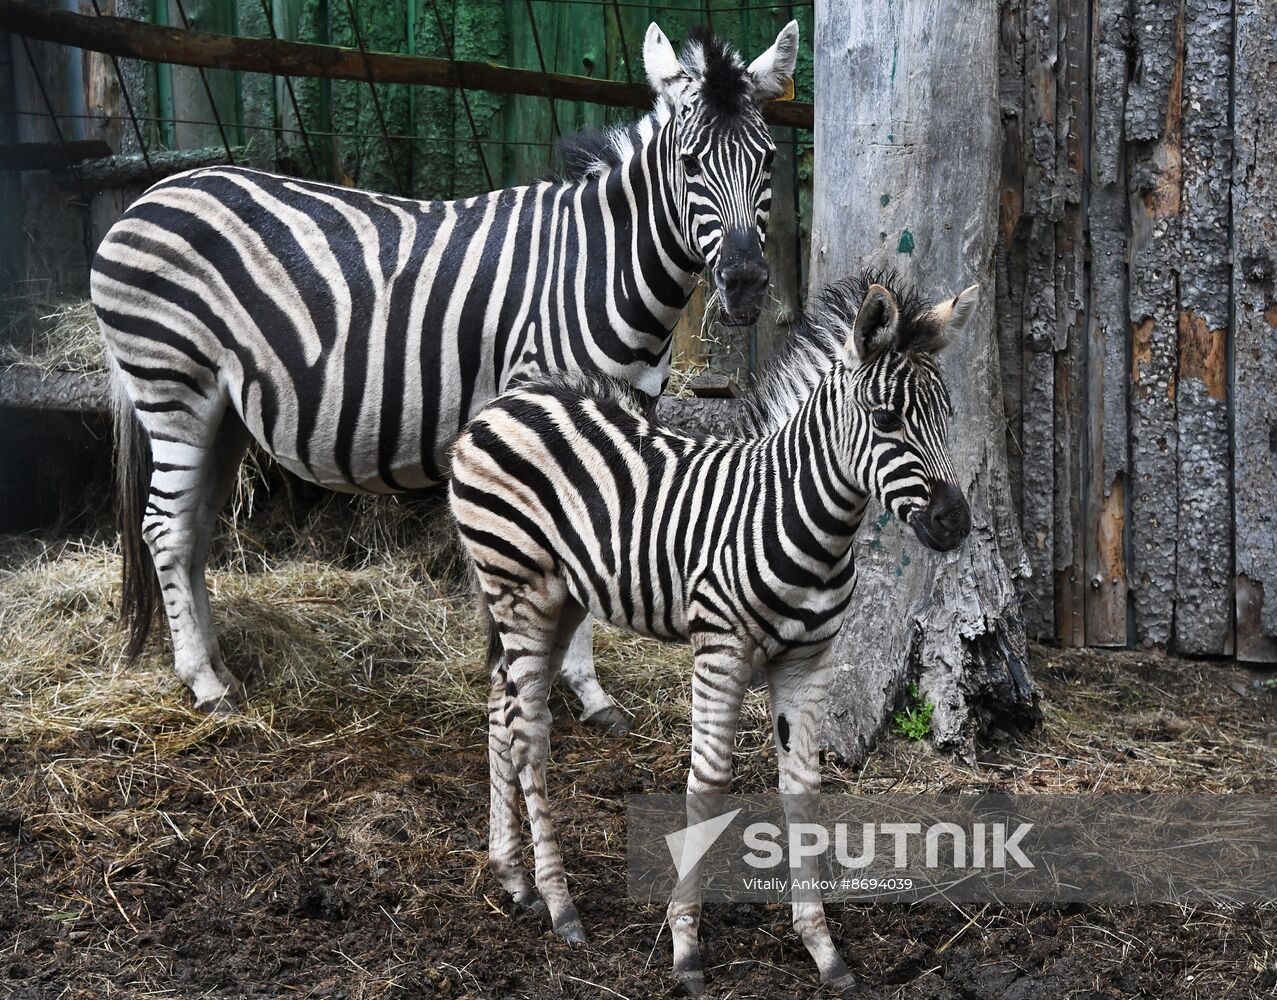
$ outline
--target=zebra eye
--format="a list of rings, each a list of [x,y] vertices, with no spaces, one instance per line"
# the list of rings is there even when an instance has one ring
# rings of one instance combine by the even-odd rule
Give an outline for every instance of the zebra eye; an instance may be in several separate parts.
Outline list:
[[[701,165],[699,160],[694,154],[683,154],[681,157],[682,164],[685,171],[688,176],[694,177],[699,175],[701,171]]]
[[[885,433],[889,433],[897,431],[901,428],[902,424],[900,416],[894,412],[889,410],[877,410],[872,413],[872,420],[876,429]]]
[[[775,149],[770,149],[765,153],[764,160],[764,168],[770,171],[773,165],[775,154]]]

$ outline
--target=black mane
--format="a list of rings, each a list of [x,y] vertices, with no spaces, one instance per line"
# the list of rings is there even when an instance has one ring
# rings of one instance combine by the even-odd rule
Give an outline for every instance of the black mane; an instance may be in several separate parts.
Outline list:
[[[712,117],[733,117],[742,114],[752,101],[752,86],[745,64],[731,45],[705,28],[698,28],[693,31],[682,50],[681,62],[701,80],[700,94],[702,101]]]
[[[876,284],[888,290],[895,297],[899,310],[899,331],[896,351],[935,353],[944,346],[943,325],[933,313],[933,303],[924,296],[916,286],[905,280],[896,268],[872,267],[864,270],[861,275],[839,280],[821,291],[817,309],[834,313],[849,329],[854,325],[855,316],[870,286]]]
[[[710,116],[716,120],[741,115],[752,103],[752,85],[744,62],[728,42],[699,27],[692,32],[682,48],[679,60],[700,83],[700,98]],[[556,144],[561,166],[545,179],[569,182],[582,180],[598,172],[600,166],[607,168],[620,165],[626,154],[641,143],[639,125],[647,117],[660,112],[649,112],[649,115],[629,123],[603,129],[590,125],[574,134],[561,137]]]

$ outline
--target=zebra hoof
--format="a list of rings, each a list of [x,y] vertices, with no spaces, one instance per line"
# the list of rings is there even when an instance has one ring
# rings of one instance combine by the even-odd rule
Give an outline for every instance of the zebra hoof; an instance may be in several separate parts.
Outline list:
[[[589,727],[598,729],[609,735],[621,736],[629,733],[631,728],[628,718],[618,707],[613,705],[599,710],[581,720],[583,724]]]
[[[196,711],[204,714],[221,717],[228,717],[238,714],[239,704],[237,699],[229,693],[218,697],[195,703],[194,707]]]
[[[837,992],[843,992],[851,990],[854,986],[856,981],[854,975],[844,967],[843,971],[839,974],[835,974],[827,977],[822,977],[822,986],[829,990]]]
[[[561,937],[570,945],[574,947],[587,944],[588,938],[579,918],[572,918],[555,929],[555,933]]]
[[[679,996],[692,996],[702,993],[705,988],[705,981],[703,971],[697,970],[676,973],[676,991]]]

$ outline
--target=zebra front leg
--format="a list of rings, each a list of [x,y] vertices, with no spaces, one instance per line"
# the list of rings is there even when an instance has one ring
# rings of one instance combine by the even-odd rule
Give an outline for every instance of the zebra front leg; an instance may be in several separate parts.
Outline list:
[[[817,797],[820,789],[819,744],[825,709],[825,696],[833,669],[822,653],[819,657],[776,663],[768,672],[772,718],[779,768],[779,790],[782,795],[787,820],[790,824],[813,822],[816,816]],[[832,942],[819,889],[800,890],[794,887],[791,891],[794,928],[818,966],[822,985],[838,990],[849,989],[854,983],[854,977]],[[791,879],[799,878],[809,885],[817,884],[816,858],[804,858],[799,868],[791,871]]]
[[[503,631],[502,637],[506,652],[507,683],[504,700],[504,721],[509,732],[512,763],[521,784],[533,842],[536,886],[548,910],[554,931],[572,944],[585,943],[586,935],[569,892],[547,790],[546,773],[550,742],[551,715],[548,700],[552,669],[553,639],[549,648],[531,636],[513,636]]]
[[[630,727],[628,718],[601,686],[597,678],[594,665],[592,620],[587,615],[573,633],[560,667],[564,681],[581,702],[580,720],[583,724],[600,729],[612,735],[623,735],[629,732]]]
[[[723,643],[723,634],[715,633],[708,637],[692,639],[696,652],[692,689],[692,747],[687,789],[687,826],[693,826],[713,817],[718,811],[712,797],[730,792],[734,743],[741,705],[749,683],[751,667],[734,647]],[[666,913],[673,944],[674,974],[683,993],[699,993],[704,987],[704,973],[698,938],[702,904],[701,865],[699,861],[679,880]]]

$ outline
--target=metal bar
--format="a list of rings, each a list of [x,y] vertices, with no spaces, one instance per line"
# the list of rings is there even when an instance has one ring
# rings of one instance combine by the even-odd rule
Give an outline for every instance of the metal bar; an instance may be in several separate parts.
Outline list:
[[[234,166],[235,162],[216,102],[205,72],[204,68],[197,68],[200,79],[214,117],[217,129],[230,164]],[[184,29],[190,30],[189,20],[186,14],[182,0],[176,0],[178,10],[183,22]]]
[[[446,50],[456,84],[473,137],[475,145],[489,188],[495,188],[495,183],[488,164],[473,116],[468,97],[457,76],[455,53],[438,8],[437,0],[431,0],[435,20]]]
[[[283,78],[295,118],[298,124],[312,169],[312,174],[317,180],[320,175],[319,166],[306,129],[291,77],[285,75]],[[269,0],[261,0],[261,4],[271,38],[276,40],[278,36],[274,24],[273,12],[270,5]],[[283,129],[277,126],[275,130],[278,137],[282,136]],[[245,127],[240,123],[239,128]]]
[[[364,42],[353,0],[345,0],[357,44],[367,70],[367,80],[374,107],[392,171],[400,188],[400,194],[406,197],[410,194],[408,182],[400,172],[395,151],[390,139],[381,103],[377,93],[372,69]]]
[[[536,51],[542,74],[548,76],[548,73],[531,0],[525,0],[530,25]],[[558,122],[554,99],[552,96],[547,98],[550,114],[553,133],[556,139],[562,135]]]
[[[633,78],[627,42],[625,36],[619,0],[612,0],[612,6],[616,21],[618,36],[621,47],[627,83],[633,85]]]
[[[149,153],[138,123],[129,89],[123,76],[116,54],[109,52],[110,58],[133,129],[139,150],[147,165],[152,183],[156,180],[154,172],[151,168]],[[95,16],[101,17],[101,11],[97,0],[92,0]]]

